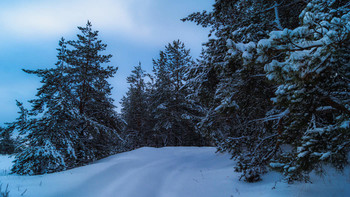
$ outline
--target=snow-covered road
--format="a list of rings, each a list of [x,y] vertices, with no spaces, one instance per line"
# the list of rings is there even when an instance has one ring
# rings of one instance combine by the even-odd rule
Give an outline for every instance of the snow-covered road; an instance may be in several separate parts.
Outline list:
[[[211,147],[169,147],[165,148],[143,148],[109,157],[90,165],[58,173],[38,176],[27,176],[9,175],[8,172],[11,165],[11,160],[3,156],[0,157],[0,183],[9,184],[10,197],[107,197],[214,197],[259,196],[350,196],[350,173],[348,169],[343,176],[333,173],[324,178],[314,177],[314,184],[302,184],[288,185],[281,182],[275,183],[281,176],[273,171],[267,174],[262,182],[250,184],[238,180],[238,174],[233,171],[233,163],[228,154],[215,154],[216,149]],[[277,189],[272,189],[275,185]]]
[[[233,179],[233,164],[228,155],[219,154],[215,154],[215,148],[180,147],[174,148],[143,148],[130,152],[119,154],[99,161],[91,165],[78,168],[63,172],[39,176],[24,176],[8,175],[0,178],[3,183],[9,183],[11,197],[18,196],[24,192],[23,196],[32,197],[44,196],[47,197],[94,197],[98,196],[105,197],[153,197],[204,196],[225,196],[230,197],[233,191],[232,185]]]
[[[132,154],[128,153],[121,154],[98,162],[92,168],[103,168],[99,173],[92,175],[82,182],[68,190],[52,196],[97,196],[140,197],[144,196],[151,197],[165,196],[169,197],[176,196],[213,196],[213,192],[221,191],[220,196],[229,196],[230,188],[228,183],[233,182],[227,175],[232,173],[232,163],[227,156],[211,154],[216,150],[212,148],[176,148],[178,149],[170,148],[157,149],[151,148],[143,148],[132,152]],[[211,178],[221,176],[220,180],[227,183],[212,185]]]

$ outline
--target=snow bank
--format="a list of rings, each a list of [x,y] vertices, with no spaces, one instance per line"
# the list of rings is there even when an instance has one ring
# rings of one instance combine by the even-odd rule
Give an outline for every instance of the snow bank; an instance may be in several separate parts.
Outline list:
[[[169,147],[167,148],[143,148],[109,157],[90,165],[63,172],[38,176],[21,176],[8,174],[12,159],[5,156],[0,156],[0,183],[9,184],[10,197],[24,196],[29,197],[75,197],[79,196],[90,197],[135,197],[210,197],[253,196],[321,196],[350,196],[350,170],[346,170],[344,175],[339,174],[332,170],[328,171],[328,176],[322,177],[312,176],[313,184],[298,183],[291,185],[281,182],[275,182],[281,179],[280,175],[275,172],[271,172],[264,176],[262,182],[250,184],[238,180],[239,174],[233,171],[233,162],[228,154],[215,154],[216,149],[211,147]]]
[[[1,177],[4,176],[5,176],[10,172],[12,164],[13,158],[7,155],[0,155],[0,180],[1,182]]]

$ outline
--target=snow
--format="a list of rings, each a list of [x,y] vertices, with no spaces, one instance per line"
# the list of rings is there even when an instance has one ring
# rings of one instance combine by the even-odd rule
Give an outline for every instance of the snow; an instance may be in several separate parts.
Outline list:
[[[320,160],[324,160],[328,158],[330,155],[331,157],[331,153],[329,150],[329,152],[322,154],[322,157],[321,155]]]
[[[341,124],[340,128],[347,129],[350,127],[350,122],[348,119],[347,121],[343,121]]]
[[[267,48],[271,47],[271,41],[268,39],[262,39],[258,42],[258,46],[261,47],[269,47]]]
[[[0,155],[0,176],[1,177],[6,175],[10,172],[11,167],[13,159],[13,158],[7,155]],[[3,180],[0,178],[0,179],[0,181]],[[0,184],[2,183],[0,182]]]
[[[161,104],[156,108],[161,109],[167,109],[167,108],[163,103]]]
[[[305,151],[300,153],[296,156],[300,158],[304,157],[310,153],[309,151]]]
[[[284,164],[280,163],[270,163],[270,166],[273,168],[277,168],[284,167]]]
[[[182,113],[181,118],[186,120],[190,120],[192,118],[187,114],[183,114]]]
[[[249,196],[275,197],[284,196],[316,196],[320,197],[327,196],[350,196],[350,171],[348,167],[342,175],[333,170],[327,170],[328,175],[322,178],[312,174],[311,180],[313,184],[297,183],[290,185],[281,181],[281,175],[276,172],[270,172],[263,177],[263,181],[256,183],[247,183],[239,180],[239,173],[234,172],[233,167],[234,161],[230,160],[230,154],[216,154],[216,148],[210,147],[168,147],[166,148],[142,148],[132,151],[115,155],[86,166],[58,173],[36,176],[22,176],[9,174],[12,158],[5,156],[0,156],[0,182],[5,185],[9,183],[10,197],[22,196],[27,197],[74,197],[79,196],[90,197],[110,197],[114,196],[123,197],[212,197]]]

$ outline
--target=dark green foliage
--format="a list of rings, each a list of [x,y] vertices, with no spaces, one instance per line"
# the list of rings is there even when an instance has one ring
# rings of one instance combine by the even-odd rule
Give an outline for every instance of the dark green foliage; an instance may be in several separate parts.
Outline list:
[[[196,146],[207,145],[208,141],[199,134],[195,132],[195,127],[203,113],[201,106],[189,96],[194,90],[192,86],[188,86],[187,68],[194,63],[190,55],[190,50],[187,50],[182,42],[178,40],[167,45],[164,51],[160,51],[159,59],[153,60],[154,68],[154,76],[145,74],[140,65],[134,68],[131,75],[126,79],[130,85],[127,95],[122,98],[122,116],[126,124],[125,130],[123,135],[128,141],[128,145],[130,149],[136,148],[142,146],[153,146],[157,147],[170,146]],[[149,82],[145,82],[146,77]]]
[[[199,97],[199,101],[204,104],[206,111],[205,115],[198,126],[200,132],[205,136],[211,137],[216,145],[218,146],[220,151],[229,151],[238,161],[237,170],[243,171],[243,175],[247,181],[255,181],[260,179],[259,174],[265,171],[264,167],[265,161],[264,155],[271,150],[259,145],[263,141],[263,143],[274,143],[273,138],[266,141],[263,139],[271,135],[270,128],[262,122],[257,120],[265,117],[266,112],[272,108],[271,102],[269,100],[272,95],[273,87],[264,76],[263,65],[247,64],[245,59],[237,57],[230,57],[230,46],[226,40],[230,39],[237,43],[247,43],[256,41],[267,36],[267,32],[275,27],[273,16],[270,11],[264,12],[263,10],[273,6],[273,2],[265,3],[261,1],[217,1],[214,5],[214,10],[206,15],[202,13],[193,14],[184,20],[195,21],[203,25],[211,28],[211,33],[216,35],[205,44],[206,48],[202,56],[202,60],[198,64],[191,68],[193,75],[191,82],[195,87],[196,91],[192,98]],[[239,54],[238,49],[235,53]]]
[[[278,131],[279,125],[272,121],[268,121],[266,116],[274,107],[270,100],[273,96],[275,86],[265,77],[264,62],[257,61],[256,43],[263,39],[268,37],[271,31],[299,25],[297,18],[301,11],[307,4],[302,1],[242,1],[238,0],[234,1],[222,0],[215,3],[213,12],[195,13],[182,20],[195,22],[205,27],[210,27],[210,36],[214,34],[205,45],[207,47],[204,51],[201,59],[198,64],[193,66],[189,69],[192,76],[190,82],[197,89],[191,97],[198,98],[206,112],[198,126],[201,134],[212,138],[220,151],[226,151],[231,153],[233,158],[237,160],[236,170],[242,172],[242,178],[249,182],[260,181],[260,174],[264,173],[271,159],[275,157],[278,150]],[[288,6],[292,6],[296,9],[290,10]]]
[[[126,124],[124,132],[125,139],[127,140],[130,147],[128,148],[132,149],[144,146],[148,146],[152,145],[152,134],[151,130],[152,125],[152,121],[150,113],[150,108],[149,93],[147,90],[147,84],[144,79],[148,76],[142,68],[141,69],[141,63],[135,67],[131,75],[127,78],[127,82],[130,84],[129,89],[125,96],[123,97],[121,102],[122,106],[122,117]]]
[[[152,115],[154,122],[153,130],[156,142],[155,146],[205,145],[205,140],[202,139],[199,134],[195,133],[195,126],[198,121],[198,110],[195,109],[199,107],[186,98],[192,90],[186,86],[185,73],[186,68],[193,64],[190,54],[190,51],[186,49],[183,43],[178,40],[166,46],[165,51],[161,51],[159,59],[154,60],[154,67],[155,81],[154,88],[151,95]]]
[[[0,154],[13,154],[15,150],[15,141],[11,138],[10,133],[9,131],[1,127],[0,128]]]
[[[110,66],[104,69],[103,64],[108,63],[111,56],[99,54],[107,48],[97,37],[99,32],[91,30],[91,25],[89,21],[85,27],[78,27],[82,34],[78,34],[78,40],[66,42],[63,38],[59,43],[57,66],[51,69],[23,70],[27,73],[36,75],[41,78],[42,86],[38,89],[37,98],[29,101],[33,105],[30,110],[25,109],[20,102],[16,103],[20,109],[20,115],[14,123],[9,124],[9,129],[16,130],[25,136],[22,142],[22,151],[17,154],[12,171],[19,174],[41,174],[55,172],[79,166],[119,151],[118,147],[122,140],[119,136],[120,128],[120,121],[114,109],[113,101],[110,97],[111,93],[111,87],[107,80],[114,75],[117,69]]]
[[[336,0],[280,1],[221,0],[215,2],[213,11],[192,14],[183,21],[193,21],[205,27],[211,28],[210,35],[215,34],[205,45],[206,47],[200,61],[189,69],[190,84],[197,89],[191,97],[197,99],[205,109],[206,113],[198,127],[202,135],[209,136],[214,140],[220,151],[229,151],[237,162],[236,170],[243,172],[242,177],[249,182],[258,181],[262,173],[266,172],[267,166],[283,166],[287,180],[308,180],[307,174],[312,170],[320,170],[324,163],[331,163],[338,169],[342,169],[347,162],[347,156],[349,149],[349,70],[349,30],[348,26],[349,16],[349,2]]]
[[[266,42],[270,43],[264,50],[264,55],[279,54],[281,59],[270,58],[265,67],[269,78],[275,81],[278,86],[275,99],[277,111],[285,111],[281,119],[280,143],[292,145],[293,149],[288,152],[282,151],[282,157],[274,161],[283,163],[284,173],[289,181],[298,180],[308,180],[308,173],[313,170],[322,171],[322,164],[329,163],[341,171],[348,162],[349,142],[350,136],[349,123],[350,113],[349,109],[350,101],[350,88],[349,84],[350,74],[349,56],[350,52],[350,31],[347,25],[350,20],[350,4],[338,1],[315,0],[310,2],[300,16],[302,23],[301,27],[281,32],[274,32]]]

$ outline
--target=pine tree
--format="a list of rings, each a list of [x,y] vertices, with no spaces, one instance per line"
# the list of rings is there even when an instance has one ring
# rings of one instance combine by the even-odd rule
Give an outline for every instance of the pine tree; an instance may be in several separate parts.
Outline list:
[[[12,123],[12,129],[17,130],[23,135],[27,135],[23,138],[22,145],[23,150],[16,155],[12,171],[19,174],[27,174],[31,175],[49,173],[64,170],[74,165],[74,160],[76,159],[74,145],[74,140],[79,138],[73,129],[75,117],[73,106],[69,97],[69,89],[67,79],[63,73],[64,66],[60,60],[55,69],[41,69],[33,71],[25,70],[28,73],[37,75],[42,78],[41,82],[44,85],[38,89],[37,98],[30,101],[32,104],[32,110],[26,110],[22,103],[16,102],[20,109],[20,116],[16,122]],[[64,40],[60,40],[59,56],[63,54],[65,49]]]
[[[122,111],[121,109],[123,119],[126,123],[125,132],[124,136],[128,136],[127,139],[131,149],[143,146],[151,145],[151,120],[149,104],[149,96],[146,90],[147,86],[144,78],[148,76],[142,68],[140,63],[138,66],[134,67],[134,70],[132,70],[132,74],[127,78],[127,82],[130,84],[129,89],[125,96],[122,99]]]
[[[193,76],[192,82],[199,90],[193,95],[201,95],[206,91],[212,99],[200,99],[208,112],[199,126],[203,134],[212,136],[220,150],[231,152],[234,158],[238,160],[236,169],[243,172],[243,177],[248,181],[257,181],[268,166],[282,170],[289,181],[298,180],[308,180],[308,173],[313,170],[322,171],[323,163],[331,163],[338,169],[342,169],[346,163],[349,150],[349,75],[349,2],[336,0],[282,1],[221,1],[215,2],[213,12],[194,13],[184,20],[194,21],[205,27],[211,27],[211,34],[215,34],[216,38],[210,39],[199,63],[190,69]],[[266,72],[266,78],[272,80],[273,85],[264,78]],[[272,97],[274,91],[276,97]]]
[[[350,17],[350,5],[348,1],[330,0],[312,0],[300,14],[301,25],[297,28],[271,32],[269,38],[259,41],[259,48],[262,59],[267,60],[265,68],[268,78],[274,81],[278,84],[275,101],[276,105],[274,116],[279,118],[280,129],[279,134],[279,143],[291,146],[291,150],[286,151],[281,149],[281,156],[272,162],[272,166],[282,170],[288,180],[308,180],[308,173],[313,170],[321,172],[323,164],[328,163],[341,170],[347,164],[350,140],[350,118],[350,63],[350,31],[349,27]]]
[[[20,115],[14,123],[9,124],[10,129],[19,131],[24,136],[22,144],[23,150],[17,154],[12,171],[19,174],[41,174],[59,171],[85,164],[115,152],[120,139],[118,134],[119,130],[119,122],[110,97],[111,88],[107,80],[116,72],[116,68],[111,67],[103,68],[102,64],[109,62],[110,55],[99,55],[107,46],[97,39],[98,31],[91,31],[91,25],[89,21],[84,28],[78,27],[82,32],[77,41],[70,41],[60,40],[59,44],[56,67],[49,69],[23,70],[27,73],[36,75],[41,78],[42,87],[38,88],[37,98],[29,101],[32,105],[30,110],[25,109],[21,103],[16,102],[20,109]]]
[[[242,171],[242,177],[247,181],[251,182],[260,180],[260,174],[266,172],[266,166],[275,153],[275,146],[278,137],[273,130],[273,125],[264,121],[266,113],[274,107],[270,101],[273,94],[274,86],[265,78],[264,63],[256,61],[256,44],[259,40],[267,38],[270,31],[296,25],[294,20],[289,19],[294,18],[300,13],[289,11],[288,6],[292,5],[299,10],[306,3],[299,1],[240,1],[221,0],[215,2],[213,11],[192,14],[183,20],[196,22],[206,28],[210,28],[210,36],[214,34],[205,45],[206,47],[198,64],[189,69],[192,74],[192,83],[196,90],[192,97],[198,97],[206,112],[198,126],[202,135],[211,137],[220,150],[230,152],[238,162],[235,170]]]
[[[109,63],[112,55],[102,55],[101,53],[106,49],[107,45],[98,40],[98,31],[92,31],[91,24],[88,20],[86,27],[77,27],[82,33],[77,35],[78,39],[66,42],[70,47],[67,51],[67,58],[63,60],[67,63],[67,74],[70,79],[71,91],[76,100],[75,104],[79,111],[78,113],[80,117],[79,126],[79,135],[81,140],[80,145],[80,157],[83,163],[103,157],[114,151],[115,147],[110,145],[116,145],[121,139],[117,132],[121,130],[118,116],[114,110],[113,100],[111,97],[111,92],[112,88],[107,79],[113,76],[116,72],[117,68],[111,66],[103,67],[103,64]],[[85,152],[91,152],[88,154]]]
[[[194,110],[192,104],[187,102],[186,97],[188,94],[188,90],[185,85],[185,68],[192,64],[193,62],[189,53],[191,51],[186,49],[184,44],[178,40],[165,46],[165,51],[161,51],[159,59],[154,60],[155,88],[151,96],[153,109],[152,114],[154,118],[154,125],[153,130],[158,139],[157,146],[178,145],[198,145],[202,143],[200,136],[194,131],[196,121],[193,117]]]

